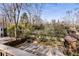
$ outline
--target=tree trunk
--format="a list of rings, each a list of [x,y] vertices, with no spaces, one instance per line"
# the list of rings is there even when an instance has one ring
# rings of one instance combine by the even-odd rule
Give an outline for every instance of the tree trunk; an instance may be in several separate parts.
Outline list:
[[[17,24],[15,24],[15,38],[17,41]]]

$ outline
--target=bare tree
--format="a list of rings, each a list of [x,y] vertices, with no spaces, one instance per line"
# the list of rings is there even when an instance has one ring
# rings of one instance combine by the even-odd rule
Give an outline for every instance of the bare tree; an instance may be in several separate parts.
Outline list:
[[[15,37],[17,41],[17,31],[19,19],[22,6],[22,4],[20,3],[12,3],[10,4],[1,4],[0,10],[1,9],[2,10],[2,14],[3,14],[7,17],[10,22],[12,22],[10,21],[14,22],[15,26]]]
[[[66,11],[66,12],[68,16],[67,15],[68,21],[69,22],[71,22],[71,15],[72,11]]]
[[[31,22],[33,22],[33,20],[32,20],[34,16],[36,16],[40,18],[42,13],[43,8],[43,4],[31,3],[33,4],[24,4],[23,9],[26,10],[29,16],[30,23]]]
[[[79,20],[79,9],[77,8],[75,8],[74,11],[74,16],[76,24],[78,24]]]
[[[42,22],[41,16],[43,11],[43,4],[33,4],[34,10],[33,15],[34,13],[33,17],[35,17],[35,22],[36,20],[37,24],[41,24]]]
[[[28,19],[27,13],[24,12],[21,16],[20,19],[21,17],[20,21],[23,23],[28,23],[29,22]]]
[[[32,4],[30,3],[26,3],[24,4],[23,5],[23,10],[25,10],[28,15],[29,21],[30,23],[32,19],[32,11],[33,13]]]

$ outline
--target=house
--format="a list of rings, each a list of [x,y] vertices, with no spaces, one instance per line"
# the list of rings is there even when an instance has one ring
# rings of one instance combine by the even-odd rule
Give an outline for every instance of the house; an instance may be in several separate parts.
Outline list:
[[[0,37],[3,37],[4,33],[4,30],[3,23],[0,23]]]

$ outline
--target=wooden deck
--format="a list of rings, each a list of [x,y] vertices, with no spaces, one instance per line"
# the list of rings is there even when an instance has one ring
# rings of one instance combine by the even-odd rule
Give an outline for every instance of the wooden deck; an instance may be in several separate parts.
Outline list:
[[[6,56],[6,52],[7,53],[13,56],[35,56],[35,55],[25,51],[12,47],[1,44],[0,45],[0,51],[4,52]]]
[[[13,47],[5,45],[4,46],[5,43],[15,41],[15,39],[14,38],[6,37],[2,37],[4,38],[0,38],[0,55],[2,52],[4,56],[7,56],[8,53],[8,56],[35,56],[35,55],[26,51],[24,51],[20,49]]]
[[[0,37],[0,44],[2,44],[13,41],[16,40],[14,38],[6,37]]]

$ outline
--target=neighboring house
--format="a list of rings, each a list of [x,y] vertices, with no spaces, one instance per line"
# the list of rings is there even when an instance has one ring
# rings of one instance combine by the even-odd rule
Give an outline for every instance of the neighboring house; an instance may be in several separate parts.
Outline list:
[[[3,23],[0,23],[0,37],[3,37],[4,33],[4,30]]]

